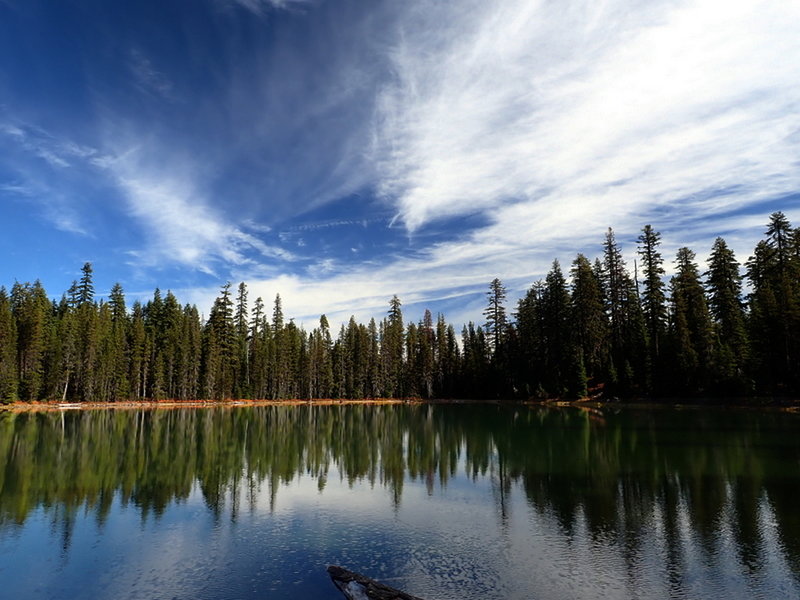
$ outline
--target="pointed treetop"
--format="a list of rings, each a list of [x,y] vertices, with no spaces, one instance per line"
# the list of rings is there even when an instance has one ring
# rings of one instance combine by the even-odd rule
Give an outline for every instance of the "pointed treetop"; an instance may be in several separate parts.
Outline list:
[[[90,262],[86,262],[81,269],[82,274],[77,289],[77,299],[79,304],[83,304],[92,302],[94,295],[94,288],[92,276],[93,274],[92,264]]]

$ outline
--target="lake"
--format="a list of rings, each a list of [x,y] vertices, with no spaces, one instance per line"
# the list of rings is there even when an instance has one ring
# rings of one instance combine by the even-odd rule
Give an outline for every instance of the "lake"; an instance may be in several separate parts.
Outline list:
[[[509,404],[401,404],[397,405],[315,405],[0,413],[0,595],[5,598],[184,599],[342,598],[324,571],[327,564],[338,564],[427,599],[705,598],[800,598],[800,415],[768,410],[692,408],[557,408]]]

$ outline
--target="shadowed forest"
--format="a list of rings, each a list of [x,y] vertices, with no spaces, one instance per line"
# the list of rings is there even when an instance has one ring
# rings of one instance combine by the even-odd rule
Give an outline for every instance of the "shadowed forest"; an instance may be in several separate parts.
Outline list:
[[[800,391],[800,233],[781,212],[771,214],[762,239],[742,266],[721,236],[714,241],[706,271],[702,273],[692,249],[680,247],[674,260],[674,274],[666,281],[660,234],[648,224],[641,230],[632,274],[610,228],[602,244],[602,255],[592,261],[579,253],[566,272],[556,260],[544,280],[535,282],[514,308],[507,306],[505,288],[500,280],[491,281],[482,318],[464,326],[458,334],[441,313],[435,317],[427,310],[418,322],[405,322],[399,297],[391,298],[386,318],[364,324],[353,319],[333,333],[324,314],[311,332],[285,319],[279,294],[268,308],[261,297],[249,303],[247,285],[224,285],[204,321],[196,305],[182,305],[172,293],[156,290],[152,299],[127,306],[122,285],[114,285],[107,300],[95,297],[92,264],[85,263],[81,276],[59,300],[52,300],[39,281],[0,288],[0,402],[39,400],[110,401],[131,399],[452,398],[653,397],[795,395]]]

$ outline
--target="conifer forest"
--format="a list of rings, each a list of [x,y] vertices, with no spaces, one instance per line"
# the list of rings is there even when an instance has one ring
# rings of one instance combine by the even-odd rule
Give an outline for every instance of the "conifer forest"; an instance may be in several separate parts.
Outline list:
[[[566,268],[556,260],[543,280],[535,282],[515,306],[508,306],[504,284],[497,278],[489,284],[484,314],[458,331],[441,313],[435,317],[427,309],[419,321],[405,321],[399,297],[390,298],[385,318],[358,324],[354,318],[334,332],[324,314],[310,332],[285,318],[279,294],[269,305],[261,298],[250,301],[246,284],[223,285],[205,320],[196,306],[184,305],[170,292],[155,291],[151,300],[127,304],[121,284],[114,285],[107,299],[95,295],[92,264],[84,264],[81,276],[60,299],[52,300],[39,280],[0,288],[0,401],[112,401],[145,399],[491,398],[631,398],[789,396],[800,393],[800,228],[793,228],[783,212],[774,212],[750,257],[742,264],[721,236],[715,240],[704,272],[691,248],[681,247],[674,258],[674,274],[667,278],[660,233],[648,224],[640,233],[635,257],[623,256],[611,228],[606,232],[601,255],[593,260],[579,253]]]

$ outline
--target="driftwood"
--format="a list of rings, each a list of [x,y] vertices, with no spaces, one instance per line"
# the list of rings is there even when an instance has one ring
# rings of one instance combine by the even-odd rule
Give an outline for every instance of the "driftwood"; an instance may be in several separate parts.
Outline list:
[[[422,599],[382,584],[370,578],[353,572],[338,566],[330,565],[327,570],[334,584],[349,600],[422,600]]]

